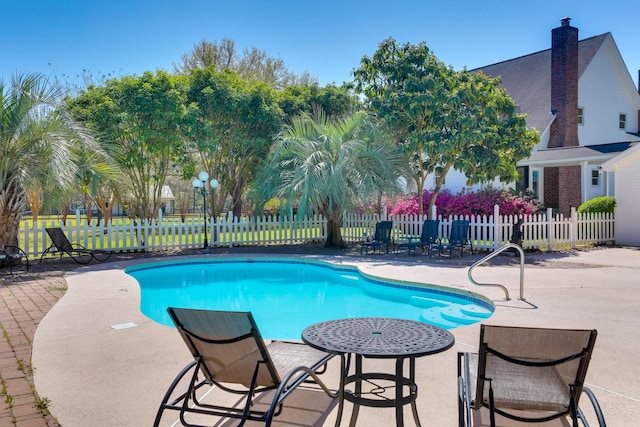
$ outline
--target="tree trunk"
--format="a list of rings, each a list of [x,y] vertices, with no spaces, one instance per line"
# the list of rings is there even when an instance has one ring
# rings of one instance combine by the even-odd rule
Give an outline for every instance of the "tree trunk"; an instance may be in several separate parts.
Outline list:
[[[18,234],[20,223],[19,216],[14,213],[4,210],[0,212],[0,249],[10,245],[13,246],[19,246],[18,238]]]
[[[341,223],[335,220],[329,219],[327,223],[327,238],[325,243],[325,247],[330,247],[345,248],[346,246],[341,234]]]
[[[37,223],[38,219],[39,213],[43,206],[43,196],[41,187],[34,187],[26,190],[28,204],[31,210],[32,214],[33,224]]]
[[[11,173],[8,173],[4,182],[4,186],[0,188],[0,248],[10,245],[19,246],[18,236],[20,224],[20,215],[26,205],[26,193]]]
[[[232,211],[234,217],[239,217],[242,215],[243,201],[244,179],[238,179],[235,184],[233,188],[232,197],[232,204],[233,202]]]
[[[427,216],[428,219],[435,219],[430,217],[433,209],[436,203],[438,195],[443,185],[446,176],[448,172],[452,165],[451,163],[447,163],[443,169],[440,177],[436,183],[436,187],[431,195],[429,202]],[[420,202],[422,199],[420,196]]]

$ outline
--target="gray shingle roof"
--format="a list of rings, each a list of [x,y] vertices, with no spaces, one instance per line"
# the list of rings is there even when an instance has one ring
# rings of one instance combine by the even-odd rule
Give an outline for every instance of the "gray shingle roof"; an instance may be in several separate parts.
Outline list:
[[[470,71],[480,71],[491,77],[501,77],[502,85],[520,108],[521,113],[527,114],[527,123],[529,127],[542,131],[548,126],[552,118],[550,104],[551,76],[551,49],[546,50],[479,68]],[[579,75],[580,77],[607,38],[612,36],[610,32],[601,35],[592,37],[579,41],[578,45],[579,53]]]
[[[523,166],[530,165],[539,165],[544,164],[548,166],[558,166],[575,164],[583,161],[592,162],[601,162],[611,158],[617,154],[637,144],[637,142],[620,142],[614,143],[574,147],[564,147],[532,151],[530,157],[518,163]]]

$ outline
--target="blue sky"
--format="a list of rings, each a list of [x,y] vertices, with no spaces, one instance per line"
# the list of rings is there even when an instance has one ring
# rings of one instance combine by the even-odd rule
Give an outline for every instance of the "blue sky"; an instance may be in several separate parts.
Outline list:
[[[559,26],[560,18],[567,16],[578,29],[580,39],[611,32],[636,86],[640,67],[639,35],[637,31],[637,0],[620,0],[616,2],[563,0],[527,2],[500,0],[461,0],[457,2],[426,0],[407,1],[349,0],[336,1],[274,0],[269,2],[250,0],[0,0],[0,7],[0,78],[7,82],[12,74],[18,72],[36,72],[74,77],[86,70],[95,77],[109,72],[118,75],[137,74],[158,69],[171,71],[175,62],[203,39],[212,42],[228,38],[234,40],[238,48],[255,47],[283,60],[292,72],[308,71],[323,85],[351,80],[351,71],[358,66],[363,55],[372,55],[382,40],[392,37],[401,43],[409,42],[415,44],[424,41],[439,59],[457,69],[474,68],[550,48],[551,28]]]

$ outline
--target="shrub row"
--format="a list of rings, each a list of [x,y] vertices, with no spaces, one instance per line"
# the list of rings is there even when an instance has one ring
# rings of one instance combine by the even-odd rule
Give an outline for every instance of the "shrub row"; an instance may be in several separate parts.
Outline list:
[[[438,195],[436,204],[438,214],[446,217],[450,215],[488,216],[493,215],[495,205],[499,206],[501,215],[528,215],[540,213],[544,209],[542,205],[533,199],[532,195],[527,193],[516,193],[488,188],[477,192],[466,190],[454,195],[448,190],[441,191]],[[419,214],[418,196],[414,194],[386,200],[383,203],[389,213],[393,215],[411,214],[415,215]],[[426,213],[431,195],[431,191],[425,191],[422,196],[423,208]]]

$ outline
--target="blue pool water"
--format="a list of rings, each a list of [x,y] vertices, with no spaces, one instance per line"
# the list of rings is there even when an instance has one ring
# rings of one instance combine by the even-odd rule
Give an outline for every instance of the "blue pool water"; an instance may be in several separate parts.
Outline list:
[[[137,280],[141,289],[141,310],[144,315],[161,324],[173,326],[166,310],[168,306],[215,310],[252,311],[264,339],[299,339],[303,328],[317,322],[348,317],[383,317],[402,318],[426,322],[449,329],[487,319],[494,311],[493,305],[476,295],[451,289],[406,282],[388,281],[362,274],[354,267],[337,266],[329,263],[297,259],[227,259],[221,260],[198,260],[162,262],[131,267],[125,271]]]

